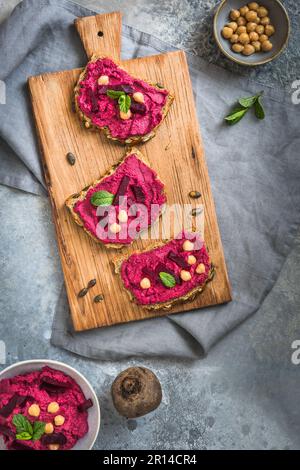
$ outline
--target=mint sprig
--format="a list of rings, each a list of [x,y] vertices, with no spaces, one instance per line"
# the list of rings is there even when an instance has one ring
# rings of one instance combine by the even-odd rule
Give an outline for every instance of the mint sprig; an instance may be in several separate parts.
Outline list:
[[[95,206],[108,206],[112,204],[114,199],[115,195],[107,191],[103,190],[102,191],[98,191],[93,194],[91,198],[91,203]]]
[[[31,440],[35,441],[41,438],[45,431],[45,427],[46,423],[39,421],[35,421],[32,425],[28,419],[24,416],[20,414],[15,414],[12,421],[16,429],[16,440]]]
[[[117,99],[118,101],[119,108],[121,112],[126,113],[129,111],[131,104],[131,100],[130,96],[123,91],[109,90],[107,90],[107,96],[108,96],[113,99]]]
[[[239,98],[238,101],[239,106],[226,116],[225,120],[229,125],[233,125],[239,122],[243,118],[250,108],[254,107],[255,112],[255,116],[259,119],[264,119],[265,114],[262,103],[262,96],[263,92],[261,92],[252,96]]]

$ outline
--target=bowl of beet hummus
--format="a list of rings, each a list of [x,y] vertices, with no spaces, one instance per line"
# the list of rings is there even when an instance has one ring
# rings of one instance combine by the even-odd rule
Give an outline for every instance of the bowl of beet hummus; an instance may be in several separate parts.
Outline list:
[[[63,363],[49,360],[33,360],[16,363],[0,372],[0,450],[87,450],[92,449],[98,434],[100,426],[100,409],[97,397],[92,387],[85,377],[73,368]]]

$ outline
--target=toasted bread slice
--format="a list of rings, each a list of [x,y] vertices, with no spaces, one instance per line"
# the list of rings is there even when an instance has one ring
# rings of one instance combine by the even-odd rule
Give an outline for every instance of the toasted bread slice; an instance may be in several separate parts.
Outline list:
[[[123,263],[130,263],[131,256],[140,255],[146,256],[155,254],[155,251],[163,247],[167,247],[172,242],[177,239],[173,239],[160,242],[154,242],[150,244],[146,250],[140,250],[136,251],[128,257],[126,254],[117,256],[112,260],[115,271],[120,277],[123,285],[131,301],[148,310],[161,310],[166,311],[171,310],[174,305],[194,300],[196,296],[200,294],[204,289],[208,282],[212,280],[215,274],[215,269],[210,260],[204,244],[198,255],[197,265],[205,260],[206,266],[205,272],[199,275],[195,273],[195,267],[193,270],[193,276],[198,276],[196,284],[189,289],[187,285],[183,287],[183,289],[187,286],[187,290],[180,295],[172,297],[172,289],[168,289],[171,294],[171,298],[167,300],[148,303],[144,303],[139,300],[136,295],[136,289],[138,289],[138,285],[136,284],[135,293],[133,287],[129,288],[128,282],[124,281],[125,270],[126,268]],[[134,271],[134,275],[139,276],[139,269],[135,257]],[[158,297],[162,298],[161,293],[164,287],[163,287],[162,283],[159,288],[161,290],[156,293]],[[170,273],[170,262],[165,270]],[[177,269],[177,273],[173,275],[178,278],[178,266]],[[174,264],[173,268],[175,273],[176,266]],[[157,275],[153,270],[153,275]],[[140,277],[144,276],[143,272]]]
[[[161,119],[150,131],[143,134],[129,135],[126,137],[122,137],[114,136],[109,128],[109,124],[101,126],[93,122],[93,117],[91,112],[89,113],[85,110],[83,110],[79,103],[82,82],[86,79],[89,69],[90,64],[96,63],[98,61],[108,60],[116,66],[120,71],[124,71],[129,76],[125,70],[117,63],[106,57],[100,57],[94,55],[81,74],[74,90],[75,96],[75,108],[84,126],[88,129],[96,131],[102,131],[108,139],[125,144],[132,145],[148,141],[155,136],[156,131],[166,116],[174,99],[173,95],[161,85],[157,83],[153,83],[136,77],[130,77],[137,82],[143,83],[151,87],[159,93],[165,93],[165,103],[160,107]],[[107,87],[112,89],[117,85],[107,85]],[[122,123],[121,118],[118,122]]]
[[[97,237],[86,225],[84,218],[76,211],[76,207],[79,202],[86,200],[90,191],[97,187],[108,178],[116,173],[124,163],[128,157],[133,156],[146,167],[144,168],[148,170],[153,174],[154,182],[158,184],[161,191],[159,194],[163,200],[163,204],[160,206],[160,210],[157,218],[154,222],[158,219],[162,212],[166,201],[166,195],[163,182],[159,178],[152,168],[147,158],[136,148],[130,148],[122,158],[114,165],[109,168],[105,174],[91,184],[86,187],[80,192],[72,195],[66,200],[65,204],[72,216],[75,222],[84,229],[84,230],[95,242],[103,244],[106,248],[119,249],[123,248],[125,246],[129,246],[134,240],[129,243],[113,242],[105,242]]]

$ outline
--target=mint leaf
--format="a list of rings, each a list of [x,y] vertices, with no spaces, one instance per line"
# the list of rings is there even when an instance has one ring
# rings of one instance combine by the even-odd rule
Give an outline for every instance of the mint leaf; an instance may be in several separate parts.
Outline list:
[[[257,94],[249,97],[241,98],[238,101],[241,106],[245,108],[249,108],[253,106],[257,100],[260,95],[261,94]]]
[[[159,276],[162,282],[166,287],[171,288],[175,286],[176,282],[175,277],[170,274],[165,272],[161,272],[160,271]]]
[[[35,441],[41,438],[45,431],[45,427],[46,423],[39,421],[35,421],[33,427],[33,431],[32,440]]]
[[[119,107],[121,112],[126,113],[129,111],[131,104],[131,99],[129,95],[124,95],[126,94],[122,95],[121,95],[118,100]]]
[[[16,428],[17,435],[18,434],[27,433],[31,435],[33,434],[33,429],[31,424],[29,420],[24,416],[20,414],[15,414],[12,421]]]
[[[24,432],[16,434],[16,439],[19,440],[30,440],[32,439],[32,435],[30,433],[26,432]]]
[[[258,119],[263,119],[265,118],[265,114],[264,109],[261,102],[261,97],[260,95],[254,105],[255,114]]]
[[[107,90],[107,96],[113,99],[118,99],[122,96],[125,95],[124,91],[111,90]]]
[[[114,199],[114,194],[111,193],[103,190],[104,191],[99,191],[94,193],[91,198],[91,203],[95,206],[107,206],[111,205]]]
[[[225,119],[229,125],[231,125],[235,124],[241,120],[247,112],[249,108],[239,108],[237,109],[236,109],[231,113],[225,117]]]

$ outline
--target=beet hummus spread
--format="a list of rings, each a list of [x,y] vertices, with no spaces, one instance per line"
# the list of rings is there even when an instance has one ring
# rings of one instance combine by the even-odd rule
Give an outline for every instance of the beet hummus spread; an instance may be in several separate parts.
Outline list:
[[[112,174],[101,180],[99,184],[94,185],[88,190],[83,199],[79,199],[74,206],[74,212],[78,214],[86,230],[95,237],[104,243],[123,244],[130,244],[139,234],[141,230],[146,229],[157,219],[166,200],[163,183],[158,179],[157,174],[133,153],[128,155]]]
[[[76,89],[76,101],[79,109],[92,125],[102,129],[107,129],[111,137],[123,141],[134,136],[143,136],[147,135],[160,124],[164,116],[164,108],[167,102],[169,93],[167,90],[158,86],[154,86],[138,78],[134,78],[108,58],[101,58],[99,59],[90,61]],[[130,97],[130,104],[127,112],[120,113],[120,108],[118,100],[111,97],[111,92],[122,92]]]
[[[204,285],[208,280],[211,270],[211,264],[208,253],[203,243],[198,236],[194,236],[194,234],[185,232],[179,236],[162,246],[146,252],[133,254],[121,264],[121,277],[125,287],[134,297],[138,304],[145,305],[157,304],[174,300],[183,297],[195,288]]]
[[[62,372],[45,366],[42,370],[36,371],[0,381],[0,435],[3,436],[6,447],[10,450],[67,450],[72,449],[78,440],[88,433],[88,416],[87,409],[93,405],[91,399],[87,400],[78,384],[70,377]]]

